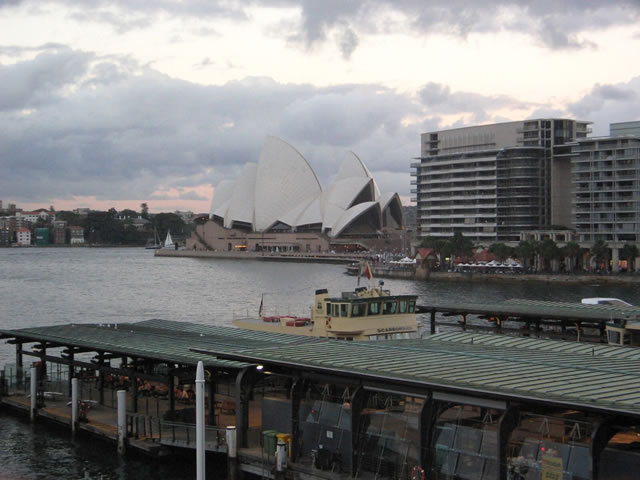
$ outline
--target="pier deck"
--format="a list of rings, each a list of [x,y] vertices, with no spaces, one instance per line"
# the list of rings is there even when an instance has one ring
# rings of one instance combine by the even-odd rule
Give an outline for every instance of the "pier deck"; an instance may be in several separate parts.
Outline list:
[[[483,472],[481,478],[507,479],[510,471],[534,470],[539,478],[559,467],[561,476],[577,479],[622,478],[620,471],[635,472],[640,464],[640,381],[640,349],[465,332],[441,334],[422,339],[401,341],[351,342],[257,332],[161,320],[134,323],[64,325],[0,331],[0,336],[16,344],[16,375],[3,376],[3,384],[26,384],[23,356],[34,356],[44,391],[65,390],[69,377],[91,378],[96,415],[106,414],[110,393],[107,382],[127,382],[128,440],[168,448],[192,448],[195,437],[191,405],[178,403],[175,391],[190,389],[198,360],[204,362],[206,371],[206,413],[213,436],[207,451],[224,453],[226,447],[217,434],[226,424],[236,426],[240,468],[255,473],[272,460],[276,437],[289,438],[292,478],[342,479],[347,477],[393,479],[426,472],[429,476],[465,478],[467,469]],[[45,400],[37,418],[52,416],[64,424],[69,420],[61,399]],[[145,382],[168,387],[166,400],[142,397]],[[111,420],[90,414],[88,424],[107,439]],[[2,405],[25,405],[26,398],[2,397]]]

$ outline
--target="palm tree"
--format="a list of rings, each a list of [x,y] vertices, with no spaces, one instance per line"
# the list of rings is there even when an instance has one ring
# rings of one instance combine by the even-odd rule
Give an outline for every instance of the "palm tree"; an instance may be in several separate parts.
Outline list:
[[[571,241],[564,246],[562,250],[564,255],[569,258],[570,263],[569,267],[569,271],[573,272],[578,263],[577,259],[583,253],[583,249],[577,242]]]
[[[515,249],[515,253],[521,261],[525,269],[529,268],[531,258],[536,254],[537,241],[521,240]]]
[[[561,251],[554,240],[547,238],[540,245],[538,251],[543,260],[543,264],[545,265],[545,270],[547,267],[547,263],[560,258],[561,256]]]
[[[596,267],[598,270],[602,263],[607,263],[606,269],[608,270],[609,247],[606,241],[602,240],[598,240],[591,246],[590,251],[591,255],[596,262]]]
[[[489,248],[490,252],[496,256],[498,260],[502,262],[511,256],[512,256],[514,252],[514,248],[511,247],[503,243],[492,243]]]
[[[619,253],[621,259],[627,260],[629,264],[629,271],[635,271],[634,264],[636,259],[640,254],[638,247],[634,244],[626,243],[622,248]]]

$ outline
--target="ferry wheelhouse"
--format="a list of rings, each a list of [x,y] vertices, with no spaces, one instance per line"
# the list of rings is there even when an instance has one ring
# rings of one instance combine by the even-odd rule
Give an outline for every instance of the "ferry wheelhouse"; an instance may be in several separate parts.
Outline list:
[[[255,319],[239,319],[232,321],[235,326],[246,329],[271,332],[323,337],[344,340],[376,340],[413,338],[419,336],[416,317],[416,295],[391,295],[390,291],[384,289],[381,281],[379,286],[371,288],[361,287],[352,292],[344,292],[338,297],[330,297],[327,289],[316,290],[315,303],[310,309],[310,317],[278,316],[265,316]]]
[[[620,299],[615,298],[595,297],[582,299],[581,303],[589,305],[602,305],[617,309],[618,314],[621,309],[624,317],[620,319],[621,315],[617,315],[615,319],[611,318],[606,324],[607,343],[611,345],[626,346],[640,346],[640,309]]]

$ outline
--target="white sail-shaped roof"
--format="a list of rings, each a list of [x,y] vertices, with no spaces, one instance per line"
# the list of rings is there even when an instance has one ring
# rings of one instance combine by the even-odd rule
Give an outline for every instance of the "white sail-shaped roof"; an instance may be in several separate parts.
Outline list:
[[[374,209],[379,218],[379,204],[374,201],[372,202],[364,202],[349,209],[343,214],[333,226],[329,236],[334,237],[339,236],[343,230],[353,223],[357,219],[369,210]]]
[[[315,174],[304,157],[300,153],[287,143],[275,137],[267,137],[261,153],[257,170],[257,179],[255,194],[255,231],[266,231],[278,221],[281,215],[300,203],[307,203],[321,193],[322,189]]]
[[[380,196],[380,191],[371,173],[358,156],[353,152],[348,152],[343,161],[340,168],[336,181],[352,177],[365,177],[373,180],[373,186],[376,198]]]
[[[371,229],[379,229],[384,222],[391,226],[402,225],[402,206],[398,195],[394,193],[381,194],[370,172],[361,160],[352,151],[346,155],[334,184],[323,191],[315,174],[306,160],[298,151],[282,140],[274,137],[267,137],[258,162],[246,164],[236,182],[223,181],[215,188],[211,211],[211,218],[222,219],[224,227],[233,228],[237,222],[251,226],[254,232],[264,232],[277,224],[287,225],[293,230],[300,227],[319,226],[331,237],[337,236],[362,216],[367,214]],[[373,208],[378,209],[374,213],[375,217],[371,217]]]
[[[232,228],[234,222],[240,222],[253,225],[255,188],[257,168],[257,164],[252,162],[245,164],[240,175],[233,186],[233,190],[230,202],[224,220],[224,226],[227,228]]]
[[[231,180],[224,180],[215,187],[210,214],[210,218],[217,216],[221,218],[224,218],[230,202],[235,182]]]

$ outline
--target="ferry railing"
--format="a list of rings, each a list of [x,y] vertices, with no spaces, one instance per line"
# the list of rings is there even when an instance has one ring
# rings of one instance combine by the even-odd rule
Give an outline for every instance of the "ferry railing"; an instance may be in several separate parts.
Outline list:
[[[186,448],[196,448],[196,424],[167,421],[157,417],[135,414],[127,414],[127,436],[131,438],[140,439],[148,439],[163,445]],[[226,428],[222,427],[205,426],[205,449],[212,451],[226,451]]]

